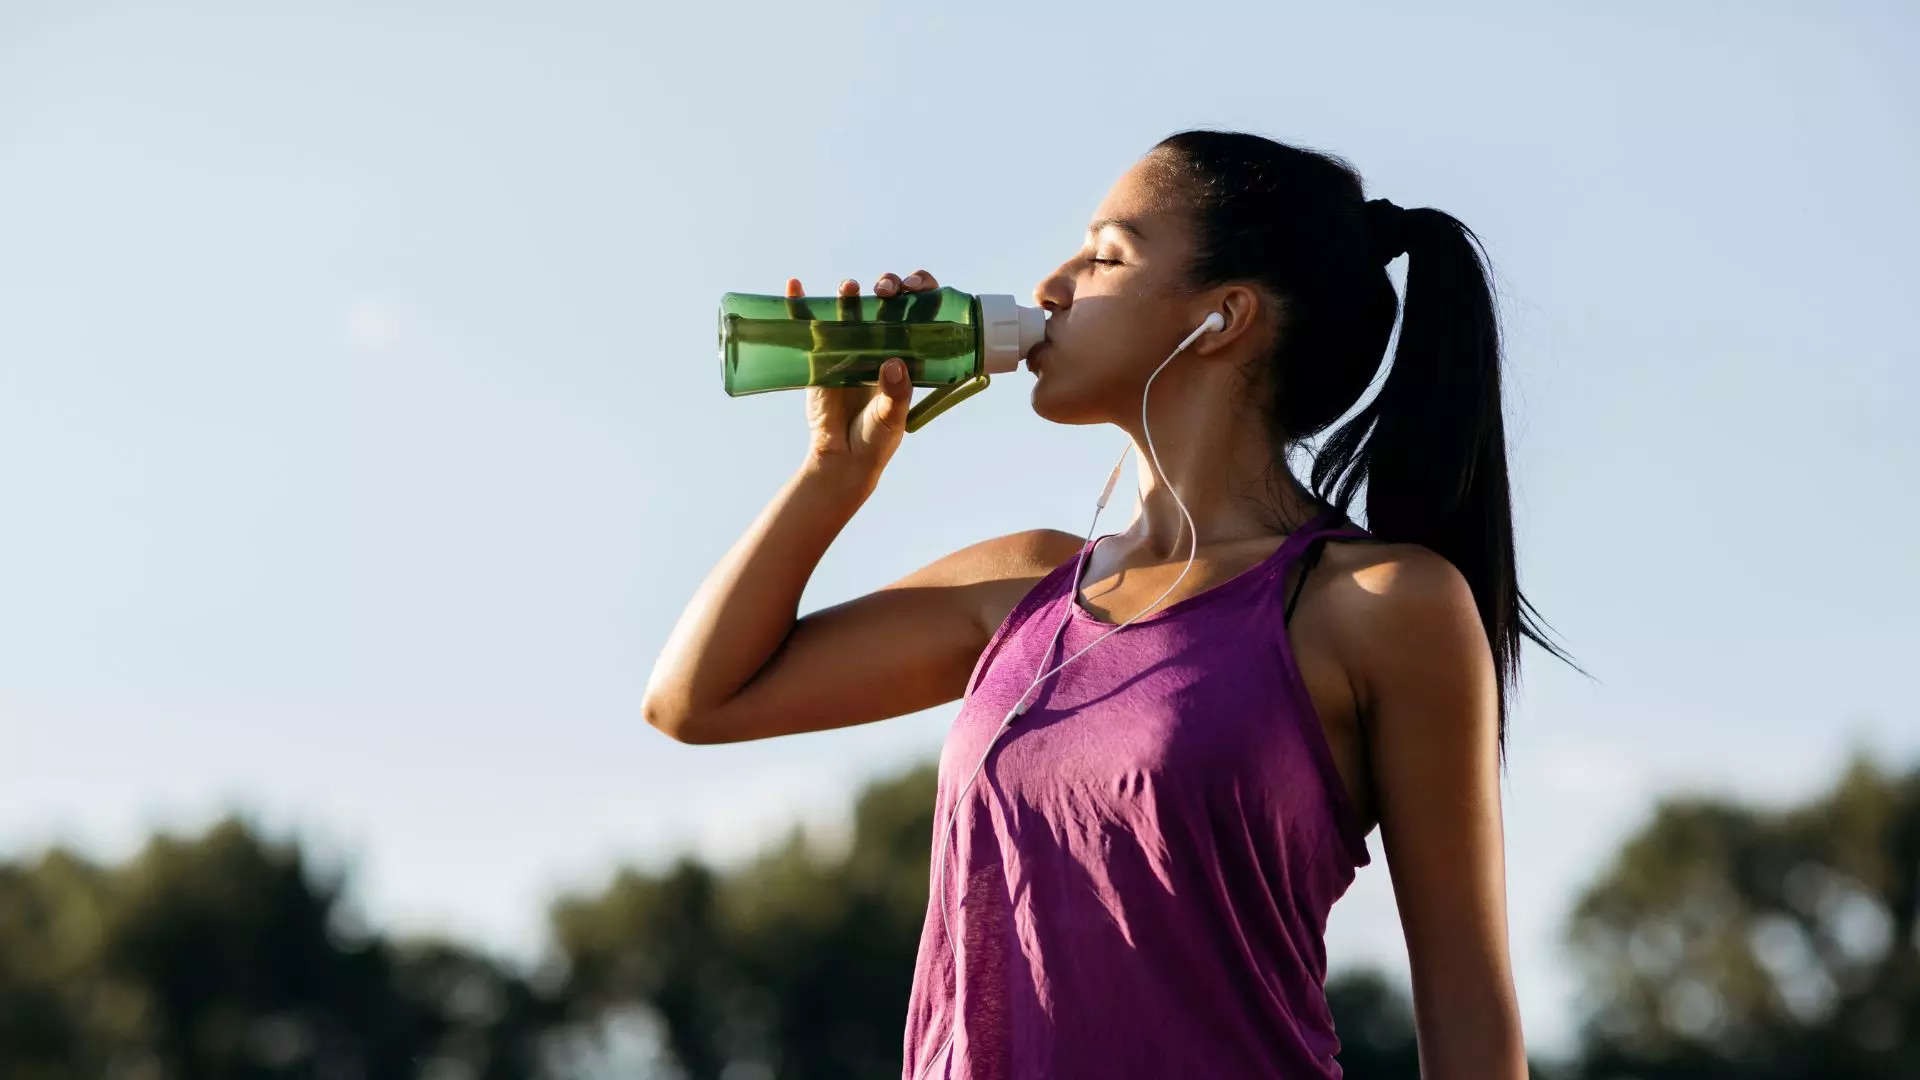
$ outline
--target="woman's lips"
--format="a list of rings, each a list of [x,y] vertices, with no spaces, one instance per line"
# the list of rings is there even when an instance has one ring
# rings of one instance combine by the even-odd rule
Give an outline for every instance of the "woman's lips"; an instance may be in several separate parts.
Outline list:
[[[1026,360],[1029,370],[1036,372],[1040,370],[1042,353],[1049,348],[1050,342],[1043,341],[1027,354]]]

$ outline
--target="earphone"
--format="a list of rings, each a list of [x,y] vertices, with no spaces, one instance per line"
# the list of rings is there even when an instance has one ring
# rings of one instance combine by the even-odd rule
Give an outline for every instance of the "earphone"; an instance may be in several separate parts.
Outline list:
[[[1223,313],[1214,310],[1174,350],[1146,381],[1142,396],[1142,426],[1156,473],[1174,498],[1186,522],[1186,532],[1191,536],[1187,563],[1173,584],[1145,609],[1116,626],[1050,670],[1038,674],[1001,723],[966,784],[954,798],[949,814],[948,829],[941,842],[936,863],[936,888],[941,909],[943,929],[953,963],[957,991],[960,963],[947,915],[944,881],[944,858],[952,836],[960,805],[997,741],[1016,716],[1024,714],[1031,703],[1028,697],[1044,680],[1155,607],[1176,588],[1190,568],[1197,550],[1197,534],[1190,514],[1161,469],[1147,422],[1147,398],[1153,379],[1177,355],[1206,332],[1222,330],[1226,324]],[[1079,585],[1088,548],[1084,541],[1071,581],[1068,607],[1064,611],[1040,663],[1044,666],[1056,646],[1078,600]],[[1127,454],[1124,449],[1097,502],[1095,516],[1086,536],[1090,540],[1099,517],[1115,487]],[[929,1066],[946,1052],[954,1036],[954,1022],[950,1019],[947,1040],[928,1060]]]

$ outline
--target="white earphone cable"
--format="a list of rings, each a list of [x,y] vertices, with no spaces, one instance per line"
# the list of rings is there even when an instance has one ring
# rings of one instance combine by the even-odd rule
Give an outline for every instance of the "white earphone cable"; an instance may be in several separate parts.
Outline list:
[[[953,828],[961,803],[998,740],[1016,716],[1024,714],[1030,704],[1028,697],[1043,681],[1127,625],[1153,610],[1176,588],[1190,568],[1197,551],[1197,533],[1190,514],[1158,462],[1147,419],[1147,399],[1153,381],[1171,360],[1205,332],[1223,328],[1224,318],[1214,311],[1176,347],[1148,379],[1142,393],[1142,428],[1147,438],[1153,467],[1181,510],[1190,542],[1187,564],[1166,591],[1145,609],[1111,629],[1045,673],[1036,677],[1000,724],[966,784],[952,801],[946,830],[936,857],[935,887],[938,892],[943,928],[954,968],[956,1001],[959,959],[949,923],[944,884],[944,858],[953,836]],[[1079,601],[1080,576],[1089,548],[1084,542],[1074,570],[1068,603],[1040,663],[1044,666]],[[1095,524],[1113,491],[1126,456],[1124,449],[1096,506]],[[947,1050],[954,1036],[954,1025],[950,1020],[947,1040],[928,1060],[929,1066]],[[1087,538],[1091,540],[1094,525],[1090,525]]]

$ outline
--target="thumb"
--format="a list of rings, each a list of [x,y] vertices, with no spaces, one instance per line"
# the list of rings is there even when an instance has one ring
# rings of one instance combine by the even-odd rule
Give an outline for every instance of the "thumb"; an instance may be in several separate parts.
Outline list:
[[[905,361],[897,357],[891,357],[883,364],[881,372],[881,393],[874,395],[868,406],[876,424],[898,429],[904,429],[906,415],[910,408],[913,387],[907,376]]]

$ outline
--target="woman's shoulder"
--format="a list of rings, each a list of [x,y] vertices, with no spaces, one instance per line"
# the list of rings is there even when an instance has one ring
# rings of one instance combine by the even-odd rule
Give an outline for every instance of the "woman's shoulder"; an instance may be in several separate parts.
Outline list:
[[[1448,559],[1423,544],[1382,540],[1369,534],[1364,536],[1327,536],[1316,574],[1324,573],[1334,594],[1333,604],[1355,629],[1363,629],[1411,603],[1429,602],[1467,588],[1465,578]]]
[[[1451,561],[1423,544],[1385,541],[1370,537],[1330,538],[1321,560],[1322,586],[1327,592],[1326,607],[1340,642],[1340,652],[1359,686],[1385,667],[1380,661],[1436,644],[1436,635],[1484,635],[1476,602],[1466,578]]]
[[[1085,538],[1058,529],[1036,528],[991,538],[962,550],[970,564],[969,577],[982,585],[978,591],[979,609],[976,616],[984,633],[990,635],[1043,580],[1076,557],[1087,542]]]

